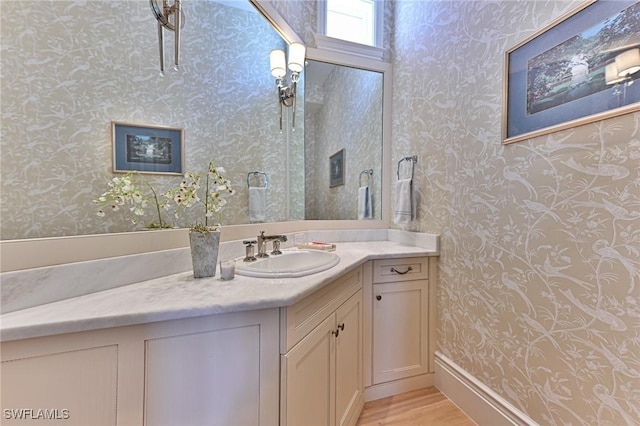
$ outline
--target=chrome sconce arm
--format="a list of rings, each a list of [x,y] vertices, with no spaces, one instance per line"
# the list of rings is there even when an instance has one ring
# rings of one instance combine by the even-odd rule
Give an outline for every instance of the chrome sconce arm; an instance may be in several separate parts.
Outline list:
[[[170,5],[168,0],[153,0],[149,0],[150,6],[158,25],[158,38],[159,44],[160,66],[161,75],[164,75],[164,29],[174,32],[175,36],[174,51],[174,69],[179,70],[180,36],[181,29],[184,25],[183,18],[183,13],[181,7],[181,0],[174,0],[174,4]],[[158,3],[162,1],[162,6]],[[173,22],[170,18],[173,17]]]
[[[295,129],[296,121],[296,106],[297,84],[299,80],[299,73],[294,72],[291,76],[291,85],[290,87],[285,84],[282,78],[276,79],[280,109],[280,131],[283,127],[283,107],[292,107],[292,128]]]

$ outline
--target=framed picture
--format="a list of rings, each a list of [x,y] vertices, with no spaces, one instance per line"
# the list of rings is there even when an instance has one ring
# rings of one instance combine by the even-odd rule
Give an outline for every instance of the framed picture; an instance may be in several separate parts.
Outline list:
[[[559,19],[506,52],[503,105],[503,140],[505,144],[520,141],[525,139],[630,112],[640,110],[640,82],[632,84],[640,75],[640,0],[592,0]]]
[[[329,163],[330,170],[329,174],[330,178],[330,187],[335,187],[344,184],[344,160],[345,152],[344,148],[330,156]]]
[[[137,171],[142,173],[171,174],[181,175],[183,173],[184,155],[183,129],[159,126],[153,126],[116,122],[112,122],[113,156],[113,172],[120,172]]]

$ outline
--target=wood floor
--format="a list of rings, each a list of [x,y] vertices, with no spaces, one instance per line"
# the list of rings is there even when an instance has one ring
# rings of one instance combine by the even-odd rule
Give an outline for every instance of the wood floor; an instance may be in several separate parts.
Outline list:
[[[434,387],[430,387],[366,403],[356,426],[400,425],[423,426],[476,426],[476,424]]]

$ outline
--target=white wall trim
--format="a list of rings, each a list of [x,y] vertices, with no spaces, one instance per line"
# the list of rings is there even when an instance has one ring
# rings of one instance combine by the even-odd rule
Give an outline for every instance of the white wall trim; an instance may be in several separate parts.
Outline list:
[[[434,373],[427,373],[420,375],[379,384],[373,385],[365,388],[364,397],[365,402],[376,400],[387,397],[397,395],[401,393],[407,392],[427,387],[434,386]]]
[[[315,47],[322,50],[328,50],[344,54],[353,55],[373,60],[383,61],[384,53],[384,49],[376,46],[371,46],[331,37],[321,34],[315,34]]]
[[[533,420],[454,362],[437,350],[435,357],[435,386],[480,426],[539,426]]]

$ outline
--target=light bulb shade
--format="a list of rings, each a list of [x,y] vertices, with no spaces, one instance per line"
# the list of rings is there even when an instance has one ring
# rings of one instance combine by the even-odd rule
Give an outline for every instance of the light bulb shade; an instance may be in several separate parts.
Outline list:
[[[305,57],[306,49],[304,45],[300,43],[293,43],[289,45],[289,57],[288,68],[293,72],[299,73],[303,70],[304,66]]]
[[[622,82],[627,78],[618,76],[618,69],[615,62],[610,62],[612,63],[607,64],[605,68],[605,81],[607,85],[610,85]]]
[[[615,60],[615,64],[617,68],[619,77],[626,77],[636,72],[640,71],[640,48],[633,48],[635,49],[630,49],[616,56]]]
[[[279,79],[283,78],[286,74],[286,67],[285,52],[282,50],[272,50],[270,53],[270,61],[271,73],[275,78]]]

